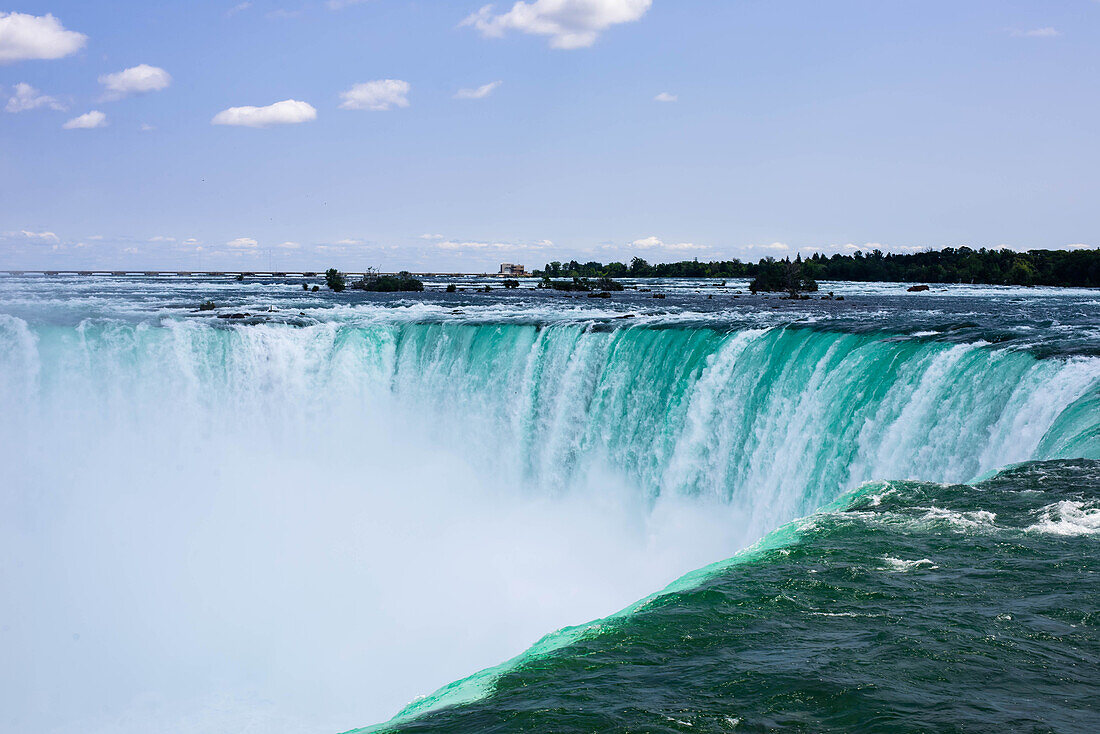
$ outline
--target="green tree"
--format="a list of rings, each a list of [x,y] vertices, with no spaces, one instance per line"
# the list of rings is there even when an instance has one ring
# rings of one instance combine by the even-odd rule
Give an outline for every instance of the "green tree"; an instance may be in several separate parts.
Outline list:
[[[1028,262],[1022,258],[1016,258],[1012,264],[1007,277],[1009,283],[1020,285],[1031,285],[1035,284],[1038,275],[1036,269]]]
[[[326,283],[329,288],[335,292],[342,292],[346,286],[346,280],[344,275],[334,268],[331,268],[326,271],[325,276]]]

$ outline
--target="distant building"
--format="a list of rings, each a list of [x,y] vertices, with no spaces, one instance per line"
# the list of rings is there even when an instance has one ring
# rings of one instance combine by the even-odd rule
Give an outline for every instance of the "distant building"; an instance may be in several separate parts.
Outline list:
[[[499,274],[505,276],[526,276],[527,274],[523,264],[501,263]]]

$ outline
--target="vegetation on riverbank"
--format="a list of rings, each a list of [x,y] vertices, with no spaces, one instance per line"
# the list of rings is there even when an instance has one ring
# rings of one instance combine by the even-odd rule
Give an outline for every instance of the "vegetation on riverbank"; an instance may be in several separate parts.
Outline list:
[[[907,254],[891,254],[876,250],[866,253],[824,255],[817,253],[801,261],[804,277],[812,281],[827,280],[903,282],[962,283],[1100,287],[1100,249],[1012,251],[1007,249],[993,250],[961,247]],[[766,258],[754,263],[733,260],[702,262],[697,260],[652,264],[641,258],[634,258],[629,264],[589,262],[551,262],[535,274],[545,278],[696,277],[731,278],[757,278],[763,271],[769,283],[773,269],[784,261]]]

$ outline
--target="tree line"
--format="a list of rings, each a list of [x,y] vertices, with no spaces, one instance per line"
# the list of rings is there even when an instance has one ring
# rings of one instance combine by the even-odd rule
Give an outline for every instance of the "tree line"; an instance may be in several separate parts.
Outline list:
[[[663,277],[753,278],[778,272],[781,262],[800,266],[800,277],[815,280],[993,284],[1000,285],[1100,287],[1100,249],[1012,251],[960,247],[906,254],[885,253],[876,249],[867,254],[858,251],[850,255],[816,253],[804,260],[799,256],[794,261],[765,258],[756,263],[744,262],[737,259],[703,262],[697,260],[652,264],[637,256],[628,264],[617,262],[550,262],[534,275],[553,278],[638,278]]]

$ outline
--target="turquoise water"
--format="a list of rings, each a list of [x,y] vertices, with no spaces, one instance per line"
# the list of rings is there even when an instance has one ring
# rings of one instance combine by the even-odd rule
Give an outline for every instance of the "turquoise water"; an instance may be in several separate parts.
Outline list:
[[[379,729],[389,731],[721,732],[740,731],[1093,731],[1100,725],[1096,702],[1100,644],[1096,536],[1100,529],[1100,461],[1033,462],[972,485],[878,481],[844,496],[831,511],[816,514],[774,532],[757,547],[713,568],[689,587],[662,593],[624,615],[568,632],[569,644],[531,654],[502,673],[479,700],[442,709]]]
[[[1095,617],[1100,443],[1100,303],[1093,292],[965,286],[910,298],[899,285],[833,285],[846,300],[787,301],[738,293],[737,284],[662,282],[666,300],[633,290],[606,303],[537,292],[447,295],[436,281],[422,297],[303,293],[299,284],[130,278],[0,280],[0,457],[10,476],[0,494],[2,652],[17,663],[1,674],[10,731],[338,731],[399,715],[380,729],[456,731],[645,731],[1030,729],[1076,731],[1094,725],[1098,654]],[[220,302],[213,313],[194,310],[207,297]]]

